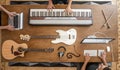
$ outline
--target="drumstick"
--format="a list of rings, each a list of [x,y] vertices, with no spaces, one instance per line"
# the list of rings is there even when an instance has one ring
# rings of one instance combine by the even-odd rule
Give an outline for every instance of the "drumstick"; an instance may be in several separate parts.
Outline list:
[[[114,10],[113,10],[108,19],[107,19],[103,10],[102,9],[102,13],[104,17],[106,22],[104,23],[102,27],[106,24],[107,24],[107,28],[110,28],[111,27],[109,23],[108,23],[112,17],[114,13]]]

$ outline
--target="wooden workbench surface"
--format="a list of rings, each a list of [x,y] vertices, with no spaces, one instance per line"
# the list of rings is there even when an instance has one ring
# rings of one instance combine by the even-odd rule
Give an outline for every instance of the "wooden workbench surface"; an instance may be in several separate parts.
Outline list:
[[[85,50],[106,50],[106,46],[112,46],[113,48],[113,53],[114,55],[112,59],[112,49],[111,47],[111,52],[108,52],[107,55],[107,61],[116,61],[117,59],[117,50],[118,42],[117,44],[118,38],[117,40],[118,35],[117,30],[117,13],[115,12],[110,21],[109,22],[110,26],[111,24],[111,28],[109,29],[105,28],[107,27],[102,28],[100,27],[104,24],[105,20],[102,14],[101,10],[103,9],[107,18],[109,17],[113,10],[116,11],[116,7],[116,6],[105,5],[101,6],[91,5],[73,5],[72,8],[90,8],[92,9],[93,19],[93,25],[89,26],[33,26],[28,24],[29,9],[32,8],[45,8],[48,6],[44,5],[14,5],[8,6],[4,6],[4,7],[11,11],[16,11],[17,13],[22,12],[24,13],[24,29],[22,30],[16,31],[18,30],[11,32],[12,31],[2,30],[2,43],[6,40],[13,40],[18,43],[25,43],[27,44],[29,48],[38,48],[36,49],[45,48],[54,48],[54,50],[52,53],[36,52],[26,52],[24,57],[18,57],[15,59],[10,61],[19,61],[36,62],[82,62],[84,61],[83,52]],[[56,44],[52,44],[51,41],[53,39],[32,39],[29,41],[24,41],[20,40],[19,35],[21,34],[38,35],[57,35],[56,30],[58,30],[58,29],[67,31],[68,30],[70,29],[73,28],[77,30],[77,38],[76,42],[72,45],[67,45],[63,43]],[[116,39],[109,44],[81,44],[81,41],[88,36],[93,34],[96,32],[100,32],[106,34],[108,38],[109,37],[115,38]],[[66,49],[66,51],[63,57],[59,59],[58,54],[58,50],[57,50],[60,46],[64,46]],[[5,13],[2,13],[2,25],[6,25],[7,23],[8,17],[7,16]],[[68,53],[70,52],[78,56],[80,53],[80,57],[76,57],[72,55],[72,58],[70,59],[67,58],[67,53]],[[98,62],[100,61],[99,57],[94,57],[89,61],[92,62]],[[56,8],[64,8],[67,6],[63,5],[57,5]],[[98,33],[97,36],[104,37],[104,35]],[[8,61],[4,59],[3,59],[2,61]]]

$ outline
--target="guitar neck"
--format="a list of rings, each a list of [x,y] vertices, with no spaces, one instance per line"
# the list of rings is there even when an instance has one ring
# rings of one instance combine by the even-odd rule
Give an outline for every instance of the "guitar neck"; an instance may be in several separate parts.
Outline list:
[[[59,38],[59,36],[57,35],[41,35],[39,36],[31,36],[31,38],[35,38],[48,39],[52,39]]]
[[[34,52],[41,52],[48,53],[52,53],[54,50],[54,48],[42,48],[40,49],[23,49],[23,51]]]

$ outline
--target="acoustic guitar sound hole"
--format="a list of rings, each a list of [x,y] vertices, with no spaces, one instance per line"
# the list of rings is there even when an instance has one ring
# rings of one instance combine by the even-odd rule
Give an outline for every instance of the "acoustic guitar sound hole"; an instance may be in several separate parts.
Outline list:
[[[20,52],[26,51],[27,50],[21,47],[19,47],[18,50]]]
[[[15,51],[14,54],[16,56],[23,54],[18,52],[18,51]]]

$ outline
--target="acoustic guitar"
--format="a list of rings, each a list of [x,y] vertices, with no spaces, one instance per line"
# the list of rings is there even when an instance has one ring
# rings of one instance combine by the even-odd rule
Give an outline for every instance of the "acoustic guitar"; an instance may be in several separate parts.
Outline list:
[[[59,35],[47,35],[35,36],[31,36],[27,34],[25,35],[21,34],[20,37],[21,40],[25,40],[28,41],[32,38],[43,38],[41,39],[45,38],[52,39],[56,39],[51,41],[53,44],[62,43],[64,43],[68,45],[71,45],[75,43],[77,35],[77,31],[74,29],[69,29],[68,31],[60,30],[56,30],[57,33],[59,33]]]
[[[28,47],[26,43],[19,44],[12,40],[6,40],[2,45],[2,54],[3,58],[8,59],[6,60],[11,60],[16,58],[17,57],[24,57],[25,52],[30,51],[35,52],[33,51],[38,52],[51,53],[54,51],[54,48],[46,48],[36,49],[30,48],[32,49],[28,48]]]

